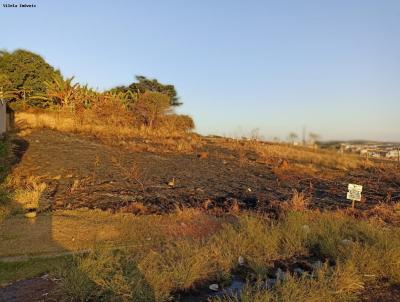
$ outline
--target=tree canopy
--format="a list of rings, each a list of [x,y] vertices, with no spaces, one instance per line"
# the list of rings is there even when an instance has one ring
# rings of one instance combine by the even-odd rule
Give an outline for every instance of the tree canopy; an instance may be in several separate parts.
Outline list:
[[[11,90],[18,91],[22,96],[27,97],[40,93],[46,93],[46,88],[45,81],[51,81],[53,76],[60,73],[44,60],[41,56],[26,50],[19,49],[12,52],[0,51],[0,90]]]
[[[160,83],[157,79],[150,79],[144,76],[136,76],[136,81],[127,86],[118,86],[110,91],[117,92],[126,92],[130,91],[134,93],[157,92],[165,95],[169,97],[170,105],[173,106],[178,106],[182,104],[179,100],[175,86],[170,84],[164,84]]]
[[[64,79],[59,71],[54,68],[49,64],[39,55],[23,49],[19,49],[12,52],[0,51],[0,90],[3,96],[8,96],[12,100],[24,99],[29,105],[37,107],[46,107],[59,102],[64,102],[72,97],[64,94],[72,91],[76,92],[79,89],[69,89],[72,84],[72,79]],[[125,101],[129,104],[134,105],[141,97],[141,95],[146,94],[146,98],[153,98],[157,101],[161,101],[160,107],[165,106],[165,100],[167,100],[167,104],[172,107],[181,105],[174,85],[161,83],[156,79],[151,79],[144,76],[136,76],[136,81],[126,86],[122,86],[116,87],[104,93],[123,93]],[[73,84],[75,88],[79,87],[84,88],[77,84]],[[57,97],[50,92],[56,91]],[[161,97],[156,95],[161,93]]]

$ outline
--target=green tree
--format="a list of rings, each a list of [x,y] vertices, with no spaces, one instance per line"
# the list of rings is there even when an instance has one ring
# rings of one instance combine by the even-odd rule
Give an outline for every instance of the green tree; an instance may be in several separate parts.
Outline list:
[[[12,84],[9,78],[6,74],[0,73],[0,91],[12,90]]]
[[[57,70],[56,70],[44,60],[41,56],[26,50],[19,49],[10,53],[6,51],[0,51],[0,81],[6,82],[10,83],[6,90],[13,90],[18,91],[20,97],[24,99],[35,94],[41,93],[45,93],[46,91],[45,81],[51,81],[53,76],[61,73]]]
[[[1,74],[0,72],[0,100],[10,100],[14,99],[17,95],[17,93],[16,91],[12,89],[12,84],[8,77],[4,74]]]
[[[170,107],[169,98],[164,94],[157,92],[147,91],[143,93],[140,93],[138,99],[133,108],[136,115],[138,116],[141,123],[151,128],[155,127],[159,121],[161,117],[168,113]]]
[[[120,86],[116,87],[111,90],[113,92],[123,92],[125,93],[129,91],[135,94],[142,94],[146,92],[157,92],[168,96],[169,100],[171,106],[178,106],[182,104],[179,100],[176,89],[174,85],[160,83],[157,79],[150,79],[144,76],[136,76],[137,82],[132,83],[128,86]],[[137,98],[132,97],[132,101],[136,101]]]

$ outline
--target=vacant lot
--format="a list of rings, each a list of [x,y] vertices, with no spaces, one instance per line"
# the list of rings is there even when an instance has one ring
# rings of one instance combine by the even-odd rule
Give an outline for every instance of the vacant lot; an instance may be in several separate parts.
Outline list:
[[[20,153],[21,160],[12,173],[14,179],[25,179],[33,175],[48,186],[41,203],[42,209],[74,209],[82,207],[118,210],[129,212],[162,213],[172,211],[179,207],[200,207],[228,209],[237,203],[241,208],[264,209],[273,201],[283,201],[288,199],[295,190],[303,192],[309,197],[312,207],[327,208],[347,207],[349,203],[345,198],[348,183],[352,182],[364,185],[364,200],[356,207],[368,208],[381,202],[395,202],[400,200],[400,177],[393,164],[369,164],[365,168],[358,158],[341,156],[332,152],[327,154],[321,151],[307,150],[303,152],[308,158],[292,152],[293,147],[271,146],[256,146],[217,139],[203,139],[196,150],[188,152],[165,152],[163,146],[144,139],[135,141],[118,141],[118,145],[112,144],[104,144],[99,140],[74,134],[70,134],[44,129],[35,129],[12,139]],[[154,152],[144,151],[137,147],[145,145]],[[201,153],[206,153],[205,159],[198,157]],[[174,179],[175,186],[167,185]]]
[[[395,162],[377,162],[327,151],[276,144],[190,136],[183,138],[127,138],[99,137],[44,128],[21,127],[1,148],[3,181],[1,188],[0,261],[0,297],[6,301],[164,301],[313,301],[398,301],[400,297],[399,257],[400,249],[399,224],[400,174]],[[363,198],[354,211],[348,210],[350,202],[345,199],[348,182],[364,185]],[[39,214],[34,220],[23,217],[27,201],[38,202]],[[218,291],[209,290],[210,284],[218,284]]]

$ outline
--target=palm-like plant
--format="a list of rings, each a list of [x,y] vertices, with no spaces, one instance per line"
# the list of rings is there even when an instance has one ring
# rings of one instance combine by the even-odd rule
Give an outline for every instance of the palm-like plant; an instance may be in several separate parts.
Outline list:
[[[0,74],[0,100],[11,100],[16,98],[18,93],[19,92],[11,88],[11,82],[6,75],[2,74]],[[1,51],[0,54],[1,56]]]
[[[29,98],[33,100],[38,100],[45,101],[49,105],[58,105],[62,107],[69,107],[73,106],[75,102],[79,92],[80,87],[78,83],[73,84],[74,77],[64,79],[61,75],[55,74],[52,81],[45,81],[46,90],[46,94],[37,95]]]
[[[84,109],[86,109],[90,108],[97,98],[99,94],[99,93],[94,90],[86,85],[82,86],[77,87],[74,101],[75,103],[75,107],[78,106]]]
[[[1,86],[0,89],[0,100],[11,100],[18,96],[18,91],[14,90],[3,90]]]

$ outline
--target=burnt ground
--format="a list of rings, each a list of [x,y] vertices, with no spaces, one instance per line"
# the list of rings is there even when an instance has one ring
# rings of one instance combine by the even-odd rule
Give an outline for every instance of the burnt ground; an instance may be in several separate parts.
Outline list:
[[[293,190],[303,191],[310,198],[312,207],[325,208],[347,207],[351,203],[346,200],[347,185],[352,182],[364,185],[363,202],[355,205],[359,208],[367,208],[389,199],[393,202],[400,201],[400,182],[398,178],[392,180],[383,169],[374,168],[346,171],[324,168],[324,173],[307,173],[300,169],[291,169],[296,163],[288,160],[287,167],[280,168],[279,162],[266,164],[258,161],[257,155],[249,151],[240,157],[237,151],[225,147],[214,140],[204,140],[201,147],[193,153],[177,153],[163,152],[162,146],[158,148],[161,152],[135,151],[124,142],[119,146],[102,143],[98,140],[74,134],[69,134],[43,129],[34,131],[26,136],[13,138],[16,151],[19,155],[13,174],[23,179],[32,175],[40,177],[40,181],[46,182],[48,187],[43,198],[42,210],[71,209],[82,207],[116,210],[145,213],[158,213],[171,211],[179,207],[199,207],[228,209],[236,203],[242,208],[261,210],[267,209],[270,202],[287,200],[293,194]],[[197,156],[203,151],[209,155],[204,158]],[[175,186],[167,185],[175,178]]]
[[[11,137],[15,152],[13,177],[23,179],[32,176],[38,177],[48,185],[42,200],[41,211],[49,211],[59,209],[73,209],[83,207],[138,213],[160,213],[172,211],[179,207],[201,207],[219,211],[225,211],[236,205],[245,209],[268,210],[270,203],[284,201],[290,198],[294,189],[304,192],[310,198],[312,207],[329,209],[348,207],[350,202],[345,199],[348,183],[358,183],[364,186],[364,202],[356,205],[359,209],[371,207],[379,202],[388,201],[396,202],[400,200],[400,182],[398,177],[393,178],[380,168],[358,169],[350,171],[323,168],[323,173],[310,173],[289,159],[282,166],[282,159],[274,159],[267,163],[258,161],[257,153],[247,151],[244,155],[221,144],[216,140],[204,140],[197,151],[190,153],[170,153],[155,144],[152,149],[160,152],[141,151],[130,147],[136,141],[115,145],[105,144],[94,138],[42,129],[34,131],[22,137]],[[0,290],[0,300],[9,301],[56,301],[57,297],[52,294],[55,285],[54,281],[47,278],[39,277],[16,282]],[[385,288],[381,286],[376,288],[370,287],[362,295],[361,301],[398,301],[400,294],[399,288]],[[154,144],[143,140],[137,140],[141,144]],[[199,157],[199,152],[207,152],[207,156]],[[174,178],[175,186],[167,185]]]

